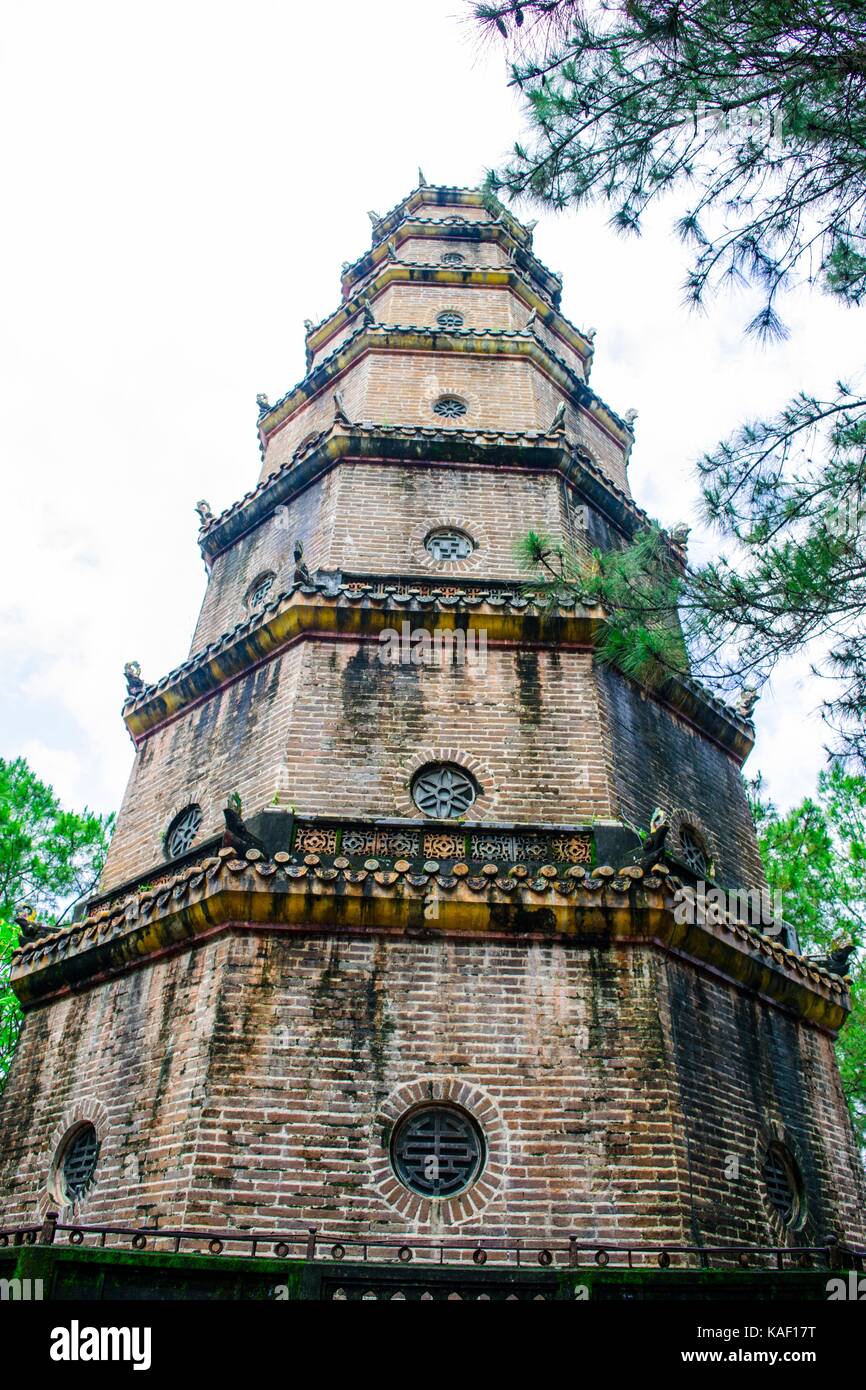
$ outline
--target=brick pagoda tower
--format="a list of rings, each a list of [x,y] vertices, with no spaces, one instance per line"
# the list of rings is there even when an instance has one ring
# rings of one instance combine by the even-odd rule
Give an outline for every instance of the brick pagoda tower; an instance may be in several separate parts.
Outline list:
[[[693,1291],[699,1271],[719,1266],[716,1286],[811,1278],[823,1255],[763,1256],[757,1247],[822,1247],[836,1264],[863,1241],[864,1182],[832,1050],[849,1005],[846,980],[797,955],[794,933],[677,910],[678,896],[703,879],[725,889],[761,889],[763,877],[740,771],[753,743],[752,723],[686,679],[651,694],[593,659],[601,611],[590,603],[547,606],[526,594],[513,546],[531,528],[585,549],[621,545],[646,523],[627,483],[633,427],[590,389],[593,341],[560,313],[560,279],[534,257],[531,231],[479,192],[422,184],[388,215],[374,220],[371,249],[343,271],[340,307],[307,333],[307,375],[276,403],[259,398],[260,481],[219,517],[199,503],[209,584],[187,662],[150,685],[130,666],[124,717],[137,753],[98,895],[73,927],[25,942],[14,963],[14,986],[27,1012],[21,1044],[0,1107],[0,1274],[27,1244],[77,1291],[179,1286],[238,1295],[291,1271],[295,1290],[327,1296],[402,1296],[573,1296],[574,1269],[614,1291],[644,1277]],[[647,827],[659,806],[670,829],[658,857],[643,853],[633,827]]]

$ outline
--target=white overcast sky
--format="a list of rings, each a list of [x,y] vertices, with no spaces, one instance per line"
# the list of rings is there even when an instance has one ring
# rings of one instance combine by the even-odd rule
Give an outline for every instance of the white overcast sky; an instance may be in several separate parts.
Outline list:
[[[271,0],[111,3],[7,0],[0,37],[3,211],[0,262],[0,459],[2,474],[0,754],[24,754],[70,805],[116,809],[131,765],[132,749],[120,718],[123,662],[135,657],[152,680],[185,658],[205,583],[193,504],[204,496],[218,512],[254,484],[258,471],[255,394],[278,396],[303,375],[303,318],[320,319],[339,302],[339,265],[370,245],[369,208],[383,213],[414,187],[419,163],[431,182],[473,185],[522,129],[500,48],[481,47],[459,0],[334,0],[318,6]],[[812,293],[786,301],[791,340],[766,352],[744,342],[740,329],[754,311],[748,297],[726,300],[701,319],[680,308],[684,259],[662,208],[640,241],[623,241],[606,228],[604,213],[539,217],[536,253],[565,279],[563,310],[578,326],[598,328],[593,386],[615,409],[640,411],[630,475],[636,500],[667,524],[690,519],[695,497],[691,461],[745,417],[777,408],[801,386],[824,391],[860,366],[864,316]],[[822,692],[812,679],[783,671],[757,709],[758,744],[747,767],[763,771],[776,798],[786,804],[812,789],[827,735],[816,713]]]

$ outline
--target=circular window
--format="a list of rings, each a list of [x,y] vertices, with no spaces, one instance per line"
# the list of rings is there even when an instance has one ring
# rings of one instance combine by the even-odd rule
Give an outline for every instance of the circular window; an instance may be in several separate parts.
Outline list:
[[[451,266],[457,266],[465,263],[465,259],[464,255],[458,252],[451,251],[444,253],[441,257],[441,264]]]
[[[471,555],[474,548],[472,540],[462,532],[443,528],[430,532],[425,541],[425,549],[434,559],[444,561],[464,559]]]
[[[273,586],[275,576],[273,572],[266,572],[259,576],[248,589],[246,600],[248,607],[253,608],[260,606]]]
[[[473,780],[461,767],[451,764],[436,764],[421,770],[412,782],[412,797],[417,807],[428,816],[441,819],[453,819],[459,817],[474,803],[477,793]]]
[[[467,408],[465,402],[455,396],[442,396],[433,405],[433,410],[437,415],[447,418],[456,418],[465,415]]]
[[[774,1143],[769,1146],[763,1165],[762,1176],[767,1196],[773,1208],[786,1227],[792,1227],[800,1224],[804,1212],[803,1185],[798,1167],[793,1157],[783,1144]]]
[[[680,829],[679,835],[681,856],[684,863],[699,877],[705,877],[708,871],[709,861],[707,851],[702,839],[691,826],[683,824]]]
[[[178,858],[188,851],[195,839],[203,818],[201,809],[197,804],[192,804],[179,813],[171,823],[165,837],[165,847],[167,855],[170,859]]]
[[[463,325],[464,321],[463,315],[456,311],[452,310],[446,310],[437,315],[437,323],[444,328],[455,328]]]
[[[77,1202],[83,1197],[92,1183],[99,1155],[100,1145],[96,1130],[92,1124],[86,1124],[74,1134],[63,1152],[59,1167],[64,1199],[68,1202]]]
[[[397,1125],[392,1142],[392,1163],[396,1174],[402,1183],[413,1192],[428,1197],[448,1197],[468,1187],[480,1173],[484,1154],[484,1145],[480,1131],[470,1115],[457,1107],[441,1104],[419,1108],[408,1113]]]

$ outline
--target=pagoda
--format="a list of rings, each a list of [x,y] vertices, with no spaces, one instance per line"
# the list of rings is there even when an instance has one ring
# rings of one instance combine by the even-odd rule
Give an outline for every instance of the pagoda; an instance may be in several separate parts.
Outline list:
[[[84,1296],[256,1296],[284,1287],[292,1297],[632,1297],[650,1281],[668,1296],[823,1291],[827,1268],[863,1265],[865,1184],[832,1047],[850,1007],[848,980],[832,965],[802,956],[794,925],[747,910],[766,889],[741,771],[754,740],[749,699],[732,709],[685,675],[649,690],[595,656],[606,614],[592,597],[532,591],[515,553],[530,530],[584,554],[624,546],[649,524],[628,485],[635,413],[614,411],[591,388],[594,338],[561,313],[561,280],[535,256],[532,231],[484,191],[427,185],[372,222],[371,247],[343,270],[339,306],[306,331],[306,376],[276,401],[258,397],[259,482],[218,516],[197,504],[208,585],[187,661],[151,682],[130,662],[123,715],[136,756],[98,892],[68,929],[32,928],[13,961],[13,984],[27,1017],[0,1109],[0,1274],[26,1268]],[[667,536],[674,563],[685,564],[684,531]]]

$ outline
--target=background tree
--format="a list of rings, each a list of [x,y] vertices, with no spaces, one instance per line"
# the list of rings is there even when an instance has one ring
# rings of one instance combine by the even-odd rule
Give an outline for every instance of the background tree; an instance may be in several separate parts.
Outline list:
[[[472,3],[474,15],[486,31],[510,44],[512,80],[525,97],[533,137],[488,179],[489,191],[559,209],[605,201],[616,229],[637,233],[647,208],[666,194],[680,193],[688,200],[675,228],[692,255],[686,281],[687,299],[699,306],[723,283],[758,286],[764,300],[746,330],[768,340],[786,333],[777,306],[782,289],[805,280],[855,306],[866,296],[866,8],[862,0],[804,4],[774,0],[529,0],[525,3]],[[612,587],[627,601],[606,635],[601,655],[624,663],[639,678],[653,682],[682,669],[682,649],[671,637],[671,600],[678,602],[694,670],[723,689],[763,682],[780,658],[807,649],[819,674],[835,677],[823,709],[844,753],[866,767],[866,565],[863,553],[866,507],[866,395],[851,382],[840,382],[829,400],[804,392],[773,418],[746,423],[699,462],[703,514],[729,544],[716,564],[653,577],[658,546],[642,544],[616,559],[566,557],[564,581],[579,589],[593,579],[601,596]],[[542,581],[563,557],[543,542],[525,546],[525,556]]]
[[[759,843],[771,889],[781,894],[784,916],[796,924],[804,951],[819,954],[827,951],[835,939],[848,935],[859,947],[849,967],[852,978],[852,1012],[836,1046],[842,1079],[861,1146],[866,1146],[866,968],[863,961],[866,942],[866,777],[847,774],[837,761],[820,774],[815,798],[807,798],[786,814],[780,814],[772,803],[763,797],[760,779],[751,784],[752,805],[758,831]]]
[[[92,892],[102,867],[114,819],[85,810],[79,814],[63,810],[51,787],[39,780],[22,757],[8,762],[0,757],[0,1085],[2,1089],[20,1029],[21,1011],[9,985],[10,956],[18,943],[19,929],[14,920],[25,905],[33,909],[40,920],[61,925],[69,920],[75,904]]]

